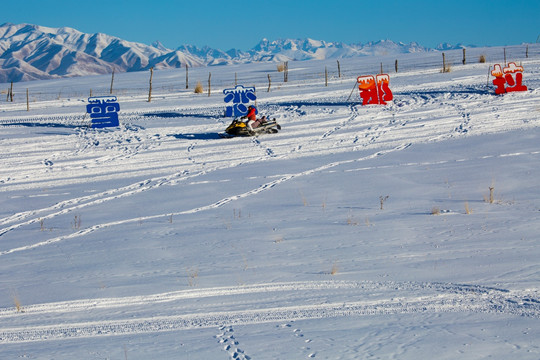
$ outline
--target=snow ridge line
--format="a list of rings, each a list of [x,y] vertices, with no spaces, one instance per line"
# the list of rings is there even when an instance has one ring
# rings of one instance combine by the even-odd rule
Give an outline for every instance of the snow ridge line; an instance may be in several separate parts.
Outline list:
[[[362,158],[329,163],[318,167],[294,174],[285,175],[278,179],[267,183],[249,191],[221,199],[211,204],[195,208],[174,213],[160,214],[127,219],[94,225],[71,234],[61,236],[37,243],[16,248],[0,251],[0,256],[7,255],[12,253],[34,249],[39,247],[82,236],[101,229],[160,218],[185,215],[213,209],[220,207],[230,202],[246,197],[251,196],[270,189],[281,183],[300,177],[314,174],[343,164],[368,160],[391,152],[400,150],[403,147],[399,146],[394,148],[386,150],[382,150]],[[156,186],[164,185],[169,177],[159,179],[158,185],[142,186],[157,180],[149,180],[125,187],[124,189],[129,189],[126,193],[108,198],[95,200],[97,201],[93,203],[99,203],[125,196],[142,191],[151,189]],[[4,235],[5,233],[21,226],[39,221],[39,219],[33,219],[23,223],[17,224],[0,230],[0,236]],[[90,205],[90,203],[86,204],[79,204],[69,209],[65,209],[57,213],[47,216],[51,217]],[[196,176],[204,174],[206,172],[202,172],[192,175]],[[121,189],[111,190],[113,194]],[[59,208],[58,203],[51,208]],[[171,176],[174,178],[178,174]],[[87,198],[97,196],[92,195]],[[69,199],[67,202],[74,201]]]
[[[70,338],[84,338],[174,331],[213,327],[256,324],[307,319],[317,319],[334,317],[424,313],[463,312],[486,313],[499,313],[540,318],[540,302],[536,300],[528,304],[520,304],[511,293],[485,293],[487,287],[482,292],[466,291],[462,293],[437,294],[424,296],[393,297],[389,299],[331,303],[241,310],[236,311],[203,313],[115,320],[46,325],[21,328],[6,328],[0,330],[0,344],[58,340]]]

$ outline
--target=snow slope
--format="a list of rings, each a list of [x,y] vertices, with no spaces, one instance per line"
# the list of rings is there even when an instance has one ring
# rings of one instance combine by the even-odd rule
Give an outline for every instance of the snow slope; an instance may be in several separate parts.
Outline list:
[[[387,106],[360,106],[357,90],[349,100],[355,80],[367,63],[344,63],[344,77],[333,76],[325,88],[323,79],[279,81],[266,93],[266,64],[212,68],[216,84],[211,96],[194,94],[191,90],[157,87],[151,102],[142,93],[119,92],[121,128],[97,131],[83,127],[87,88],[103,89],[110,79],[102,76],[28,82],[31,94],[51,88],[57,99],[33,99],[29,113],[21,96],[13,103],[0,103],[0,358],[61,359],[144,359],[155,358],[180,359],[417,359],[540,358],[540,309],[539,265],[540,197],[537,189],[540,127],[540,57],[521,58],[527,92],[495,96],[486,79],[489,64],[454,65],[450,74],[419,66],[433,61],[427,54],[410,55],[417,68],[389,75],[394,101]],[[283,128],[280,133],[251,138],[222,139],[218,135],[231,121],[223,117],[223,88],[229,87],[234,73],[249,86],[256,85],[259,111],[276,118]],[[120,74],[117,79],[120,89],[134,88],[147,81],[147,73]],[[181,83],[184,72],[156,71],[154,83]],[[334,63],[314,61],[291,67],[290,72],[313,71]],[[201,68],[192,72],[192,78],[207,76],[208,69]],[[492,49],[494,59],[501,49]]]

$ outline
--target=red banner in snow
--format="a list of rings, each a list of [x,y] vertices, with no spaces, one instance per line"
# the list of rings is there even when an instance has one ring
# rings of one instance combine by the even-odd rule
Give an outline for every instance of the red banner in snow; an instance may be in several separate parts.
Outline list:
[[[390,77],[386,74],[380,74],[375,76],[371,75],[363,76],[358,76],[357,81],[360,92],[360,96],[363,100],[362,105],[366,105],[377,104],[386,105],[387,101],[391,101],[393,99],[393,95],[389,87],[389,83]]]
[[[498,94],[503,94],[507,92],[522,91],[526,91],[527,87],[522,84],[523,72],[523,66],[518,66],[513,62],[512,62],[502,69],[500,64],[495,64],[494,68],[491,72],[492,76],[494,76],[493,84],[496,86],[495,93]]]

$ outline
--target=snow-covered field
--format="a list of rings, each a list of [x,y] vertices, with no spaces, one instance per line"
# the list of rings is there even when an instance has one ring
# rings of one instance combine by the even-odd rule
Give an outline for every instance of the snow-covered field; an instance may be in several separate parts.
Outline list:
[[[526,92],[495,96],[487,75],[489,64],[454,64],[449,74],[432,68],[390,73],[394,101],[387,106],[361,106],[357,89],[348,101],[356,76],[375,74],[352,71],[354,60],[343,61],[344,77],[333,76],[325,88],[324,79],[294,80],[294,72],[309,68],[320,71],[325,62],[290,62],[290,82],[282,83],[272,63],[195,69],[189,76],[204,83],[210,70],[217,84],[209,97],[181,89],[185,74],[180,71],[155,72],[154,84],[177,82],[177,91],[156,90],[150,103],[146,96],[119,92],[121,128],[99,131],[77,126],[84,117],[87,94],[88,89],[106,89],[111,78],[103,76],[15,84],[34,93],[48,89],[57,99],[31,101],[29,113],[21,95],[14,103],[0,102],[0,323],[0,359],[404,359],[540,359],[540,191],[540,57],[509,59],[523,62]],[[235,73],[246,86],[256,85],[259,111],[277,119],[283,131],[254,138],[223,139],[218,136],[231,120],[224,118],[223,90]],[[116,74],[118,88],[145,87],[148,73]],[[420,54],[408,57],[417,64],[429,63],[434,55]],[[272,90],[266,93],[266,72],[272,72]],[[483,50],[501,54],[502,48]]]

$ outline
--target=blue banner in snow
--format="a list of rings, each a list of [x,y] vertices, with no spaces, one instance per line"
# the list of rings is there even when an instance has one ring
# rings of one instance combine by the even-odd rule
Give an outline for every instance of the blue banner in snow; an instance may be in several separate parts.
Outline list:
[[[116,96],[103,96],[99,97],[89,97],[88,100],[87,111],[90,115],[92,127],[93,128],[115,127],[119,126],[118,112],[120,109]]]
[[[248,111],[248,106],[250,101],[256,101],[255,87],[245,87],[242,85],[238,85],[234,88],[230,89],[224,89],[223,92],[225,95],[224,101],[227,103],[225,114],[226,117],[240,117],[246,115]]]

